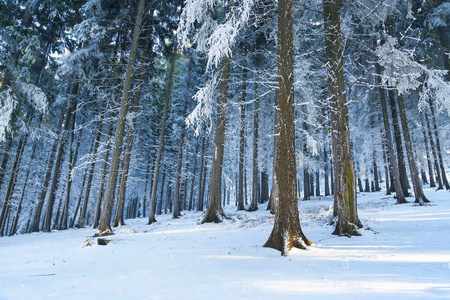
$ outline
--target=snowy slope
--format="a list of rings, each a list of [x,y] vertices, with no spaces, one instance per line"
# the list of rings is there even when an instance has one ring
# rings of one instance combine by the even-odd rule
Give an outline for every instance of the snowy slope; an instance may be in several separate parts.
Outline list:
[[[307,251],[294,249],[288,257],[281,257],[279,252],[262,247],[272,229],[273,217],[262,207],[255,213],[236,212],[234,207],[227,207],[226,211],[232,219],[220,224],[197,225],[200,213],[187,213],[180,219],[174,220],[169,216],[159,216],[158,223],[148,226],[145,219],[128,220],[127,225],[115,230],[116,235],[109,237],[112,241],[106,246],[96,245],[86,246],[86,240],[96,232],[92,228],[0,238],[0,299],[270,299],[450,299],[450,192],[426,190],[432,205],[420,207],[413,204],[395,205],[395,200],[381,193],[359,194],[358,212],[364,225],[361,237],[339,237],[331,235],[333,227],[328,225],[331,213],[332,198],[322,198],[300,203],[302,230],[316,244]]]

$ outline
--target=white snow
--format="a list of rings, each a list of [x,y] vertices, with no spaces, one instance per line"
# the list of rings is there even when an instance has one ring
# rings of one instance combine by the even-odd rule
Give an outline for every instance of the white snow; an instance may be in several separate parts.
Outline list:
[[[332,235],[333,227],[328,224],[332,213],[332,199],[323,197],[300,203],[302,230],[316,244],[307,251],[295,249],[285,258],[277,251],[262,247],[272,230],[273,218],[262,205],[257,212],[237,212],[233,206],[226,207],[226,212],[232,219],[219,224],[197,225],[201,213],[195,212],[188,213],[174,221],[170,215],[157,217],[159,222],[146,226],[147,218],[128,220],[126,226],[116,229],[108,245],[85,246],[86,242],[96,231],[92,229],[79,229],[0,238],[0,299],[252,299],[450,299],[450,192],[426,189],[425,193],[432,201],[431,205],[417,206],[412,203],[397,206],[392,196],[385,196],[383,192],[360,194],[358,201],[359,215],[365,227],[361,237],[340,237]]]

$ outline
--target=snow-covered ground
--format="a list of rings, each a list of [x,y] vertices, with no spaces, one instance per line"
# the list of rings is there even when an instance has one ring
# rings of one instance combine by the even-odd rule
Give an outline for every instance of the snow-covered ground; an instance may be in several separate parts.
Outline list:
[[[233,206],[225,209],[232,219],[220,224],[197,225],[200,213],[188,213],[175,221],[169,216],[159,216],[158,223],[148,226],[145,219],[128,220],[127,225],[115,230],[110,243],[104,247],[91,240],[93,246],[85,246],[95,230],[83,229],[0,238],[0,299],[251,299],[450,299],[450,192],[429,190],[425,193],[432,201],[431,205],[419,207],[413,204],[395,205],[395,200],[381,193],[359,194],[359,215],[364,225],[361,237],[339,237],[331,235],[333,228],[328,223],[332,211],[330,198],[322,198],[300,203],[302,230],[316,244],[307,251],[295,249],[285,258],[277,251],[262,247],[271,232],[273,219],[262,206],[258,212],[237,212]]]

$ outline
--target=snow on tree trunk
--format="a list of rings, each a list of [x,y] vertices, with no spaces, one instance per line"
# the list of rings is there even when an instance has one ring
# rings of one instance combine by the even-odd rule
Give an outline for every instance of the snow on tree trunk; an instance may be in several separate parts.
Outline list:
[[[276,205],[274,226],[270,236],[264,247],[269,247],[281,251],[281,255],[287,255],[290,250],[294,247],[304,249],[312,244],[305,236],[301,229],[298,210],[295,145],[294,105],[293,66],[293,35],[292,2],[288,0],[278,0],[278,120],[277,125],[279,134],[276,151],[275,180],[278,187],[278,197],[274,199],[274,205]]]
[[[208,223],[212,222],[217,223],[222,222],[222,217],[227,218],[222,208],[221,199],[222,172],[224,152],[225,136],[226,116],[228,97],[228,87],[230,71],[230,61],[228,57],[224,57],[222,64],[222,71],[219,86],[219,94],[217,108],[216,130],[215,132],[214,145],[213,160],[211,170],[211,175],[208,193],[208,206],[203,219],[200,223]]]
[[[335,204],[337,207],[338,220],[336,224],[336,228],[333,234],[342,235],[361,235],[358,231],[362,226],[357,214],[356,174],[351,149],[347,102],[346,101],[343,62],[343,50],[341,42],[341,35],[339,9],[339,0],[323,0],[325,31],[325,46],[327,62],[328,79],[329,101],[331,107],[332,141],[334,168],[334,190]]]
[[[145,4],[146,0],[140,0],[138,4],[137,13],[132,39],[129,59],[125,76],[125,80],[122,97],[118,121],[116,129],[115,139],[109,172],[104,202],[99,224],[99,232],[112,233],[110,225],[118,174],[119,170],[119,166],[125,128],[126,118],[128,110],[129,95],[132,87],[132,77],[134,70],[139,42],[139,37],[142,23]]]

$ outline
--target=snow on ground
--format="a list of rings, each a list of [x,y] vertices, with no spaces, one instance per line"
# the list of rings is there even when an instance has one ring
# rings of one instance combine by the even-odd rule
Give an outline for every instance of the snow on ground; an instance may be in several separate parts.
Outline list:
[[[236,299],[450,299],[450,192],[429,190],[425,193],[432,201],[431,205],[419,207],[413,204],[396,205],[394,199],[381,193],[360,194],[358,199],[359,215],[365,227],[361,237],[340,237],[331,235],[334,227],[327,225],[332,212],[330,198],[320,198],[300,203],[302,230],[316,244],[307,251],[295,249],[285,258],[277,251],[262,247],[271,232],[273,219],[262,206],[258,212],[237,212],[233,206],[225,209],[232,219],[219,224],[197,225],[200,213],[188,213],[175,221],[169,216],[159,216],[156,224],[146,226],[146,219],[127,220],[127,225],[117,229],[109,244],[86,246],[88,239],[97,231],[90,229],[68,230],[0,238],[0,299]]]

